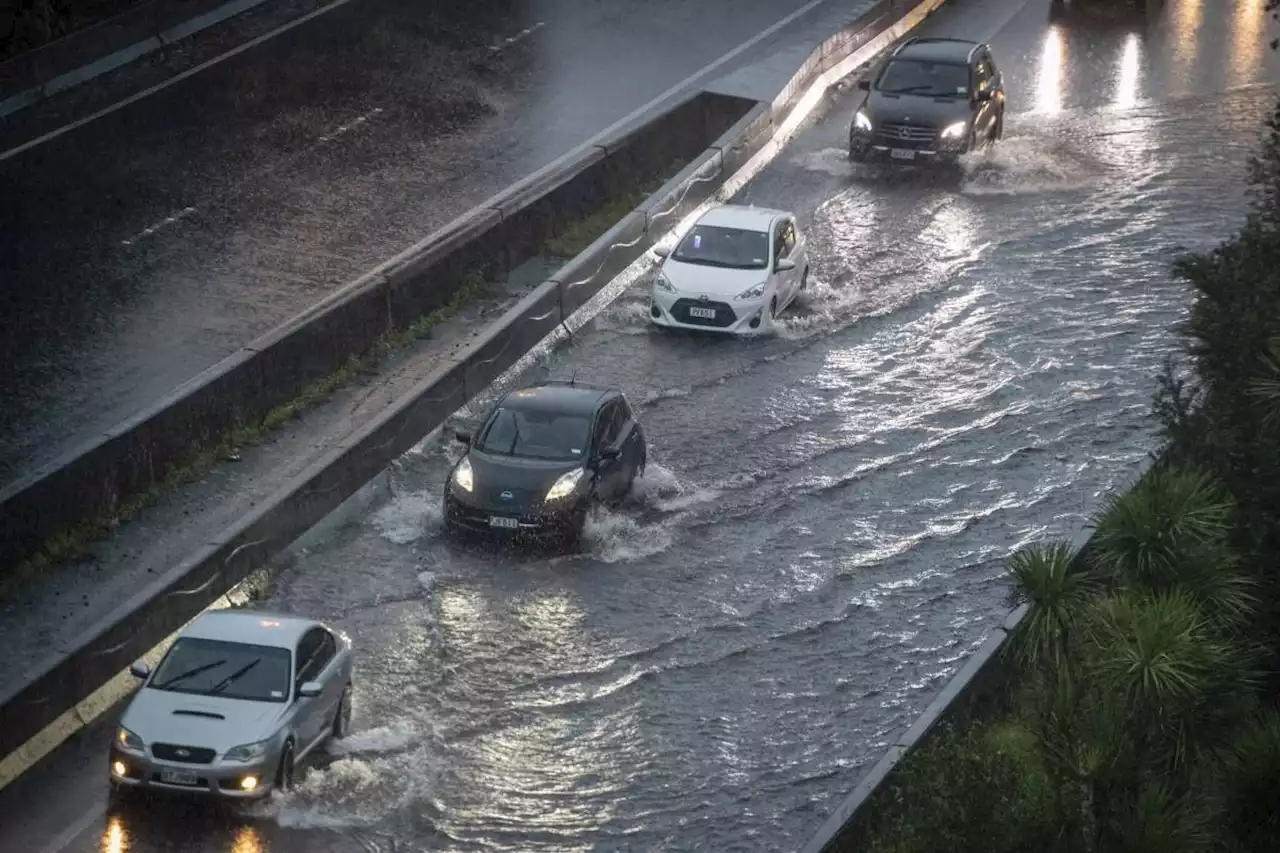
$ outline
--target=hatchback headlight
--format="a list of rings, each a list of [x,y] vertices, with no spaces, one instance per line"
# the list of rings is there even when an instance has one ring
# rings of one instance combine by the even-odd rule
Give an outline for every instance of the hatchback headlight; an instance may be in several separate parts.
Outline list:
[[[557,479],[548,492],[545,501],[556,501],[568,496],[577,488],[584,474],[584,469],[578,468],[564,474]]]
[[[237,746],[228,750],[223,757],[225,761],[243,763],[248,763],[262,759],[267,753],[269,741],[261,741]]]
[[[741,300],[747,300],[759,298],[763,295],[767,282],[763,282],[737,295],[734,299]]]
[[[453,477],[453,482],[457,487],[466,492],[472,492],[474,484],[472,467],[468,457],[464,457],[460,464],[456,467]]]
[[[942,139],[957,139],[963,136],[966,131],[968,126],[967,122],[962,121],[951,124],[942,130],[941,135]]]
[[[119,746],[123,751],[140,754],[145,752],[145,744],[139,736],[124,727],[119,727],[117,732],[116,741]]]
[[[872,130],[873,126],[870,117],[864,112],[860,110],[855,115],[854,120],[854,124],[857,129],[868,131]]]
[[[674,293],[675,289],[665,275],[661,273],[658,273],[655,278],[653,283],[656,288],[667,292]]]

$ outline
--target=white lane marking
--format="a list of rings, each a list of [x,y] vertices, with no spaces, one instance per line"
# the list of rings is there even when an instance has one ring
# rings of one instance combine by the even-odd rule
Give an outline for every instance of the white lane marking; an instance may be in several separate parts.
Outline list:
[[[89,811],[73,823],[46,846],[42,849],[41,853],[60,853],[97,821],[102,819],[106,813],[104,805],[100,804],[95,806]]]
[[[497,52],[521,40],[531,34],[545,25],[545,23],[540,21],[522,31],[495,44],[489,46],[490,52]]]
[[[375,108],[369,112],[359,116],[348,123],[339,127],[331,133],[319,137],[319,142],[326,143],[362,125],[370,119],[382,113],[383,108]]]
[[[353,0],[335,0],[330,3],[239,46],[221,55],[206,61],[162,82],[91,114],[6,151],[0,153],[0,163],[23,152],[52,140],[139,101],[252,48],[266,41],[303,24],[332,10],[348,4]]]
[[[130,247],[143,238],[150,236],[160,230],[174,224],[196,212],[196,208],[192,207],[186,207],[181,211],[166,218],[141,231],[129,238],[121,241],[121,244],[126,247]]]

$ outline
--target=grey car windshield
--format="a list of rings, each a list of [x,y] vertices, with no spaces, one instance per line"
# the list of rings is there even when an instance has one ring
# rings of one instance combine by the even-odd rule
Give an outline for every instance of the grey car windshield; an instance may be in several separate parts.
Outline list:
[[[160,664],[147,686],[151,689],[202,695],[214,695],[229,698],[271,702],[286,702],[290,692],[291,652],[283,648],[196,638],[182,637],[175,642]]]
[[[762,231],[703,225],[696,225],[682,240],[672,256],[675,260],[685,263],[741,269],[764,269],[767,265],[770,253],[769,235]]]
[[[966,97],[969,93],[969,67],[965,65],[934,62],[902,58],[891,61],[879,79],[877,87],[881,92],[888,94],[907,94],[934,97]]]
[[[590,421],[584,416],[544,410],[499,408],[480,438],[477,449],[486,453],[536,459],[555,460],[576,460],[585,458],[589,439]]]

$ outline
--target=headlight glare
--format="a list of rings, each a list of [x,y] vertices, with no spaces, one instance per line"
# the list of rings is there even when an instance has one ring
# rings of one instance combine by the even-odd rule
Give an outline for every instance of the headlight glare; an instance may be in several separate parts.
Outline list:
[[[962,137],[967,129],[967,122],[962,121],[951,124],[942,130],[941,137],[944,139],[956,139]]]
[[[145,744],[139,736],[124,727],[119,727],[117,734],[117,742],[120,748],[125,751],[137,753],[145,752]]]
[[[562,475],[557,479],[548,492],[545,501],[556,501],[568,496],[576,489],[584,474],[584,469],[577,468]]]
[[[762,282],[739,294],[735,298],[738,300],[747,300],[759,298],[763,295],[767,282]]]
[[[854,121],[855,127],[861,130],[871,131],[873,126],[870,117],[864,112],[860,110],[855,114]]]
[[[455,470],[453,477],[454,484],[460,489],[466,492],[472,492],[474,484],[472,467],[468,457],[464,457]]]
[[[661,273],[658,273],[654,280],[654,285],[657,289],[672,293],[674,293],[675,289],[665,275]]]
[[[229,749],[223,757],[225,761],[246,763],[258,760],[264,757],[267,753],[268,741],[258,742],[240,745]]]

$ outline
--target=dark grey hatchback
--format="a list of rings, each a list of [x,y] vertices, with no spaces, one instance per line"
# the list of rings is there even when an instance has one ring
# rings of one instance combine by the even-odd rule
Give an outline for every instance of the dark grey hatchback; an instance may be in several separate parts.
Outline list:
[[[987,146],[1002,137],[1005,105],[1003,80],[986,44],[957,39],[913,38],[896,48],[878,73],[859,82],[859,87],[867,92],[851,120],[848,157],[854,162],[883,161],[908,164],[922,162],[953,162],[962,154]]]
[[[462,431],[456,437],[469,448],[450,472],[443,497],[446,531],[507,534],[517,539],[574,541],[580,536],[589,507],[595,502],[617,503],[628,494],[636,477],[642,475],[648,458],[645,437],[624,395],[617,389],[567,382],[548,382],[507,393],[495,405],[474,437]]]

